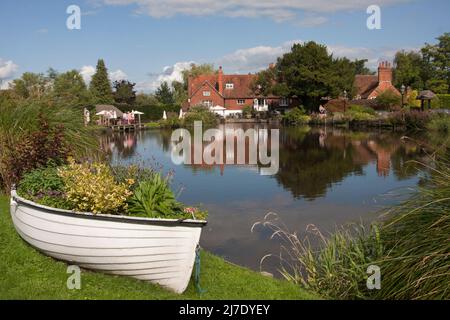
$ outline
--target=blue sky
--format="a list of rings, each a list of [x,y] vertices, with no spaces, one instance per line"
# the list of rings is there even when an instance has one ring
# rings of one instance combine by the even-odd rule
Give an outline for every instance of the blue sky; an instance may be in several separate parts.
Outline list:
[[[208,62],[224,66],[225,72],[254,72],[266,66],[289,48],[294,41],[312,40],[325,44],[337,55],[370,59],[370,66],[375,66],[379,59],[391,59],[396,50],[420,48],[425,42],[434,42],[434,38],[450,30],[450,2],[446,0],[291,0],[169,0],[165,1],[149,0],[42,0],[38,1],[12,0],[1,0],[0,5],[0,79],[5,83],[26,71],[45,72],[50,66],[62,72],[69,69],[79,69],[88,81],[98,58],[104,58],[113,78],[126,78],[137,83],[140,90],[152,90],[160,81],[176,79],[189,62]],[[381,8],[382,30],[369,30],[366,26],[367,15],[366,8],[372,4],[378,4]],[[70,30],[66,29],[67,7],[73,3],[81,8],[81,30]]]

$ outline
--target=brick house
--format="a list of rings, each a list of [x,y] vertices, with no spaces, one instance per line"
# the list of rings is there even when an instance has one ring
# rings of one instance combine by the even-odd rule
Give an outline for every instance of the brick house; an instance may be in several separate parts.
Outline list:
[[[355,77],[354,86],[356,91],[355,100],[371,100],[377,98],[378,95],[386,91],[390,91],[399,96],[402,94],[396,89],[392,83],[393,77],[393,71],[390,63],[386,61],[379,63],[378,71],[378,75],[356,75]]]
[[[219,67],[218,73],[209,75],[201,75],[197,77],[188,79],[188,100],[183,109],[187,111],[190,107],[202,105],[222,116],[226,116],[234,114],[241,114],[244,107],[249,106],[258,112],[270,110],[268,109],[286,108],[290,107],[294,100],[288,98],[275,96],[262,96],[255,93],[252,89],[253,82],[256,78],[257,74],[249,74],[245,75],[233,74],[228,75],[223,73],[222,67]]]

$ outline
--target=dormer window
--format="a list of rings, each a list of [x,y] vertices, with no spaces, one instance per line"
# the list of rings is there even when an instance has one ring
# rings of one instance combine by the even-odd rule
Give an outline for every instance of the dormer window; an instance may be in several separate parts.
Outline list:
[[[226,84],[225,88],[228,89],[234,89],[234,84],[232,83],[226,83]]]
[[[203,96],[208,97],[212,94],[211,93],[210,91],[203,91]]]

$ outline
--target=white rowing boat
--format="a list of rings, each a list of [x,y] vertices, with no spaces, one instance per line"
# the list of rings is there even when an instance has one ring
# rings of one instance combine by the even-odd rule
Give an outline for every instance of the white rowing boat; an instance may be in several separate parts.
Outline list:
[[[207,221],[189,220],[157,219],[76,212],[46,207],[22,198],[13,190],[11,196],[11,215],[16,230],[25,241],[43,253],[54,258],[85,268],[113,274],[129,276],[161,285],[178,293],[184,292],[189,282],[202,229]]]

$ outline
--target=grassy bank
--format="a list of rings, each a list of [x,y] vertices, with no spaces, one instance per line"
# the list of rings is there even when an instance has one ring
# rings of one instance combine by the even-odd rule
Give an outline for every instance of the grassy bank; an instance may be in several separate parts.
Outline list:
[[[65,263],[54,260],[39,253],[24,242],[15,231],[9,213],[8,197],[0,196],[0,275],[0,299],[311,299],[316,297],[301,289],[295,284],[266,277],[250,270],[233,265],[216,256],[206,252],[202,252],[201,287],[207,291],[201,295],[197,293],[192,280],[185,294],[179,295],[170,292],[158,286],[129,278],[108,275],[86,271],[82,271],[82,288],[78,290],[67,290],[66,283],[68,275],[66,271],[67,267]]]

